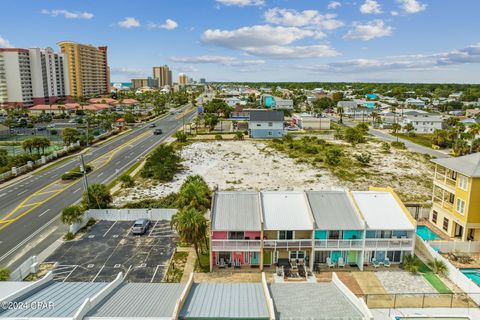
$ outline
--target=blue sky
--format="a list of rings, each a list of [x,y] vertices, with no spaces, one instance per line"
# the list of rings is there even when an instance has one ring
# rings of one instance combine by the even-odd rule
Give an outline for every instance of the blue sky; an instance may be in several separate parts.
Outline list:
[[[308,81],[448,82],[480,83],[480,20],[478,16],[480,1],[474,0],[227,0],[115,0],[2,0],[0,15],[0,47],[52,47],[58,50],[57,42],[63,40],[109,46],[109,59],[113,81],[127,81],[132,78],[151,75],[151,66],[168,64],[176,74],[183,71],[195,79],[202,77],[212,81]]]

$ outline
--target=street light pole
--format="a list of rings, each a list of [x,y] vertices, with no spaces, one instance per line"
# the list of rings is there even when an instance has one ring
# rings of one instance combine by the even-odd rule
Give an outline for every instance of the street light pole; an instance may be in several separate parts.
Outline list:
[[[87,201],[87,205],[89,206],[89,202],[88,185],[87,174],[84,161],[83,155],[79,155],[80,165],[80,171],[83,175],[83,181],[84,189],[87,194],[86,201]]]

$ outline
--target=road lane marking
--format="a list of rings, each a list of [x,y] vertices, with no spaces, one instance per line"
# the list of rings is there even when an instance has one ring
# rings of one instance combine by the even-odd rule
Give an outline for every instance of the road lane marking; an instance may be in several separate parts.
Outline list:
[[[99,175],[98,173],[98,177],[102,176],[104,173],[105,172],[101,172]]]
[[[28,191],[28,189],[25,190],[17,194],[19,196]]]
[[[0,197],[2,197],[6,195],[8,193],[2,193],[4,194],[0,194]]]
[[[0,231],[12,223],[16,221],[30,212],[38,206],[32,206],[34,204],[24,204],[27,202],[33,197],[37,196],[39,193],[33,193],[22,201],[20,204],[7,214],[4,218],[0,219]],[[120,150],[124,148],[127,144],[138,140],[148,134],[148,132],[144,132],[146,133],[141,134],[136,137],[104,154],[102,157],[107,156],[109,157],[98,167],[93,170],[90,174],[94,172],[107,165],[112,159],[115,154]],[[76,180],[61,189],[50,191],[54,194],[40,202],[34,203],[39,205],[44,203],[48,201],[68,188],[77,183],[81,180]],[[25,206],[31,206],[33,207],[29,209],[12,219],[8,219],[20,209]],[[55,180],[38,191],[42,191],[58,183],[59,180]],[[89,164],[95,162],[96,160],[89,162]]]
[[[42,216],[51,210],[49,209],[46,210],[42,213],[38,216],[40,217]]]
[[[11,255],[12,253],[16,251],[22,246],[26,243],[28,242],[39,233],[49,226],[51,224],[56,221],[58,221],[58,217],[55,217],[49,221],[34,232],[29,236],[15,246],[6,253],[0,257],[0,261],[2,261],[7,257]]]
[[[71,193],[75,193],[81,190],[81,188],[79,188],[75,190]]]

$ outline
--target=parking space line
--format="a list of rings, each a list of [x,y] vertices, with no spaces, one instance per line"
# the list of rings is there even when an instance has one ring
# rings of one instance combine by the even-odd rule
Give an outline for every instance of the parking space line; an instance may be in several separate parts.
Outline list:
[[[105,264],[104,264],[95,276],[91,282],[94,282],[95,280],[101,272],[105,266]]]
[[[158,220],[157,220],[154,225],[151,229],[151,230],[149,234],[150,237],[153,231],[154,231],[156,226],[157,226],[158,222]]]
[[[132,265],[130,265],[127,271],[124,276],[124,280],[130,271],[132,267]]]
[[[116,220],[104,234],[103,236],[104,238],[113,227],[117,222]]]
[[[151,279],[150,283],[152,283],[155,277],[160,266],[161,265],[157,265],[157,266],[153,275]]]

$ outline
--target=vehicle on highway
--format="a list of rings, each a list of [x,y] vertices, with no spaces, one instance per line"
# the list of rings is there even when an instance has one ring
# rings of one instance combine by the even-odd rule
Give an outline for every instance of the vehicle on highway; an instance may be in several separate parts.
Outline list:
[[[53,124],[49,124],[48,127],[49,128],[55,128],[56,126],[56,125],[52,123]]]
[[[150,220],[146,219],[137,219],[131,229],[132,233],[133,234],[140,235],[144,234],[147,230],[150,224]]]
[[[39,131],[45,131],[46,129],[46,127],[37,127],[36,130]]]
[[[161,128],[156,128],[158,129],[155,129],[153,133],[155,134],[153,135],[161,135],[163,132]]]
[[[153,123],[148,126],[151,128],[153,128],[157,126],[155,125],[157,124]]]
[[[71,119],[67,122],[70,123],[75,123],[78,121],[75,119]]]

